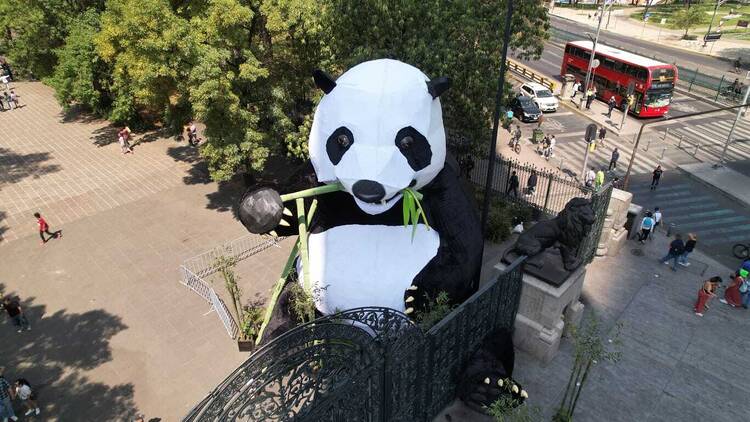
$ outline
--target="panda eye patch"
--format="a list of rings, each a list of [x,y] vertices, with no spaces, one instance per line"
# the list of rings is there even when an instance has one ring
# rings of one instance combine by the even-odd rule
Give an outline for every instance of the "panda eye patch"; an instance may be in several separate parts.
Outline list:
[[[421,170],[427,167],[431,161],[432,153],[430,145],[424,135],[411,126],[408,126],[398,131],[395,141],[395,145],[406,159],[411,168],[415,171]]]
[[[332,163],[336,165],[340,162],[346,152],[350,148],[354,141],[353,135],[349,129],[343,126],[336,129],[328,138],[326,144],[326,151]]]

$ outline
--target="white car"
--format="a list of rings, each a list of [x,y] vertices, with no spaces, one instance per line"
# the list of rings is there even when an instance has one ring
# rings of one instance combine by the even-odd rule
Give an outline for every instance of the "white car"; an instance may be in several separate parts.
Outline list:
[[[558,100],[548,88],[538,83],[531,82],[529,83],[525,83],[519,88],[519,92],[523,95],[530,97],[537,105],[541,111],[545,112],[552,111],[556,111],[559,105]]]

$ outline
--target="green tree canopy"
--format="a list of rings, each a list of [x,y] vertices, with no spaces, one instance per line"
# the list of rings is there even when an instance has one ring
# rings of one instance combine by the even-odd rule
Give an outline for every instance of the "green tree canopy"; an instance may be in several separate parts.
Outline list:
[[[681,9],[673,14],[672,18],[676,27],[685,30],[685,36],[689,35],[688,34],[689,30],[701,23],[703,18],[704,12],[700,10],[700,8],[695,7],[691,8],[687,8]]]
[[[446,125],[459,130],[475,140],[488,139],[500,60],[506,0],[475,2],[432,0],[405,2],[394,0],[106,0],[19,0],[12,3],[0,1],[0,22],[8,29],[0,47],[7,51],[14,66],[45,69],[62,105],[81,104],[117,122],[162,124],[178,131],[192,118],[206,124],[205,139],[201,150],[214,180],[226,180],[239,171],[262,171],[270,154],[307,158],[307,142],[314,109],[322,94],[314,87],[310,75],[318,67],[336,76],[359,62],[388,56],[415,65],[431,77],[450,76],[454,87],[442,98]],[[550,25],[541,1],[516,2],[510,49],[522,58],[539,56]],[[37,37],[47,37],[36,46],[29,41]]]

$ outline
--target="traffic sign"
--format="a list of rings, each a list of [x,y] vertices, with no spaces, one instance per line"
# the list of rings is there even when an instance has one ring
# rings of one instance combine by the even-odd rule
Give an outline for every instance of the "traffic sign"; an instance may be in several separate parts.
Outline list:
[[[704,42],[714,42],[720,39],[722,34],[718,32],[714,32],[716,33],[710,33],[705,35],[703,39],[704,39]]]
[[[596,139],[596,137],[598,130],[597,125],[592,123],[587,126],[585,134],[585,139],[587,143],[590,143]]]
[[[628,85],[626,93],[626,96],[630,96],[634,93],[635,85],[635,81],[631,80]]]
[[[595,58],[592,62],[592,66],[591,67],[592,69],[596,69],[600,64],[600,60]]]

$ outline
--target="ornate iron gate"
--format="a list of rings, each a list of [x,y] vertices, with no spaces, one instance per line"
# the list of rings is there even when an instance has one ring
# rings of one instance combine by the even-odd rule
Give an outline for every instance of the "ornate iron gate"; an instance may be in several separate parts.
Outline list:
[[[512,329],[521,295],[521,258],[425,333],[409,318],[396,310],[385,308],[358,308],[321,318],[290,330],[257,351],[185,417],[184,422],[209,421],[296,421],[333,422],[428,421],[454,398],[457,381],[467,362],[487,335],[498,328]]]

